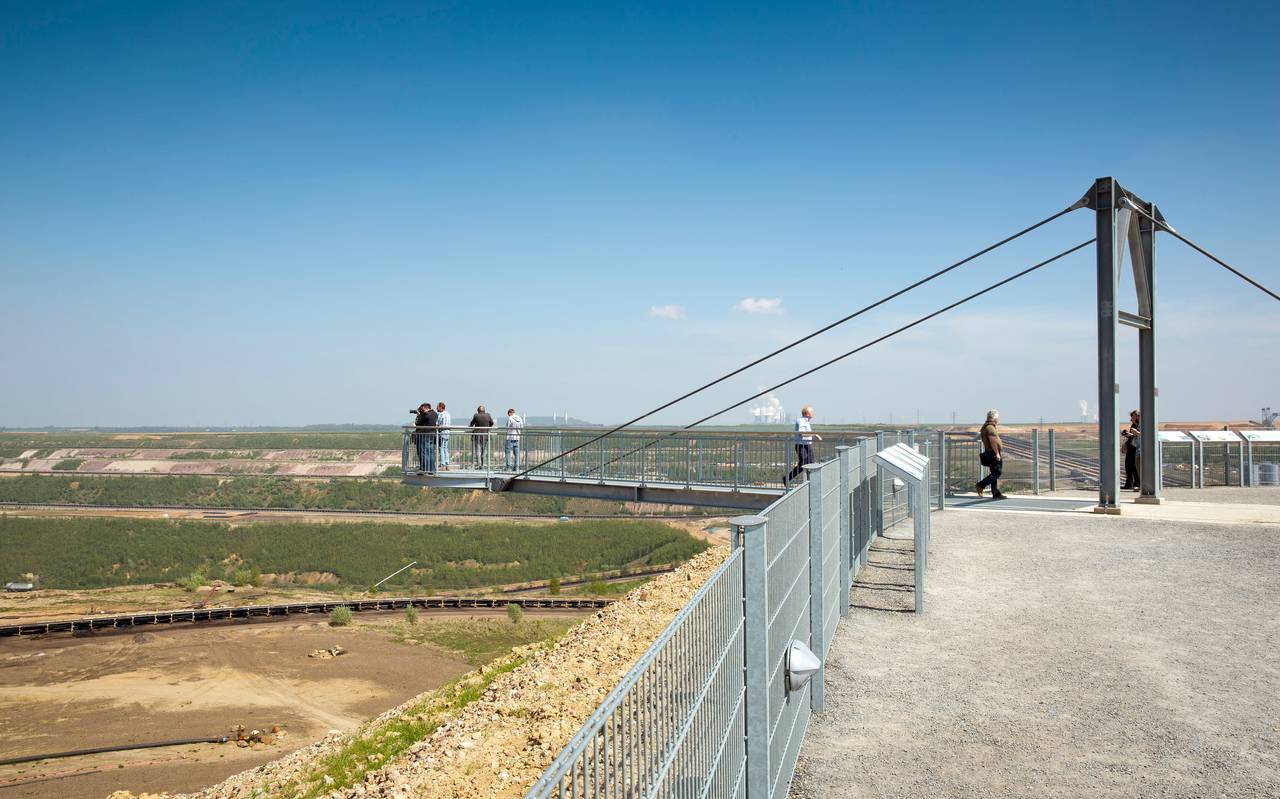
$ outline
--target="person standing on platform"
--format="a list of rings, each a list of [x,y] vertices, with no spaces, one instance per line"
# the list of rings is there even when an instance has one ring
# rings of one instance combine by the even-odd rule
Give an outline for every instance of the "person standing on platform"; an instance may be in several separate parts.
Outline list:
[[[1123,440],[1121,450],[1124,456],[1125,479],[1121,490],[1140,490],[1140,474],[1139,470],[1140,446],[1139,438],[1141,434],[1140,413],[1137,409],[1130,412],[1130,422],[1127,428],[1120,432]]]
[[[982,448],[980,459],[981,464],[989,469],[988,476],[976,484],[976,490],[979,497],[983,496],[984,488],[988,486],[992,489],[992,498],[997,500],[1006,499],[1005,495],[999,491],[998,481],[1002,473],[1003,465],[1003,447],[998,431],[999,414],[998,410],[992,409],[987,412],[986,421],[982,427],[980,433]]]
[[[484,430],[480,432],[472,432],[472,443],[473,455],[477,468],[482,470],[488,468],[489,433],[487,429],[494,427],[494,419],[486,410],[484,405],[479,405],[468,426],[474,430]]]
[[[416,409],[414,440],[416,446],[419,462],[419,471],[426,473],[435,473],[435,444],[436,428],[438,417],[430,402],[424,402]]]
[[[445,402],[439,402],[436,407],[437,413],[437,424],[439,428],[437,461],[440,469],[446,471],[449,467],[449,444],[451,416],[447,410]]]
[[[519,463],[521,436],[521,430],[524,426],[524,421],[516,412],[515,408],[510,408],[507,413],[506,434],[506,469],[513,471],[519,468]]]
[[[814,462],[813,442],[822,440],[821,436],[812,432],[811,421],[815,413],[811,406],[805,406],[801,412],[801,416],[794,422],[795,435],[793,441],[798,463],[784,479],[784,485],[788,485],[791,481],[803,472],[803,467]]]

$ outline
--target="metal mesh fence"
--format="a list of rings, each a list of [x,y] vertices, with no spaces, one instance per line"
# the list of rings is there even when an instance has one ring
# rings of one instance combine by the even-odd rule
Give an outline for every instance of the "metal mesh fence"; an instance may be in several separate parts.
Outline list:
[[[805,483],[786,495],[763,514],[768,517],[767,540],[768,619],[767,638],[770,656],[768,680],[769,778],[771,797],[784,797],[810,714],[809,684],[795,693],[786,690],[785,660],[789,642],[794,639],[809,640],[810,618],[809,572],[810,564],[809,517],[809,483]]]
[[[708,797],[734,799],[745,796],[745,755],[744,610],[742,601],[743,553],[739,548],[729,556],[615,688],[527,794],[528,799],[595,797]]]

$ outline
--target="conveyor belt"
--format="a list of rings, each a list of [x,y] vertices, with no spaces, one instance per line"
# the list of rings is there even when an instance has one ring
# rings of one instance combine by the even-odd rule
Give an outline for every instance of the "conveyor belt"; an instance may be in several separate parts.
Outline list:
[[[116,614],[0,626],[0,637],[121,629],[178,623],[196,623],[229,620],[243,620],[309,614],[327,614],[339,607],[346,606],[354,612],[403,610],[410,606],[430,610],[462,610],[496,608],[517,605],[523,608],[591,610],[606,607],[614,599],[543,597],[412,597],[295,603],[230,607],[196,608]]]

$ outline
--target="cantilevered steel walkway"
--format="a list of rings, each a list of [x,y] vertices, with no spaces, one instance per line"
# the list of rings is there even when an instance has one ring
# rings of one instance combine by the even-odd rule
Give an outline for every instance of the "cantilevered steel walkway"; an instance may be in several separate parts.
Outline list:
[[[481,489],[519,493],[758,510],[767,506],[786,492],[784,480],[796,462],[793,433],[695,430],[637,429],[616,432],[600,439],[601,430],[588,428],[523,428],[515,434],[504,428],[418,428],[404,427],[402,449],[402,467],[405,484],[442,488]],[[853,444],[869,435],[865,432],[823,430],[823,441],[813,443],[816,463],[836,457],[835,447]],[[425,471],[419,449],[420,442],[427,446]]]

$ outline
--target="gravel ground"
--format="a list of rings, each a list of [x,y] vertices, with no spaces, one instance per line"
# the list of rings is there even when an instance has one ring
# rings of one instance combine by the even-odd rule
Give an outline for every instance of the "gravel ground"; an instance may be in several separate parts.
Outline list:
[[[924,617],[892,611],[910,607],[910,541],[877,541],[870,560],[884,565],[863,571],[851,597],[856,608],[843,622],[827,662],[827,709],[811,723],[792,790],[795,799],[858,797],[1280,797],[1280,527],[1204,525],[1103,517],[953,512],[935,516]]]

